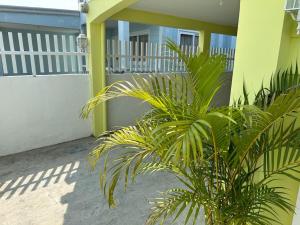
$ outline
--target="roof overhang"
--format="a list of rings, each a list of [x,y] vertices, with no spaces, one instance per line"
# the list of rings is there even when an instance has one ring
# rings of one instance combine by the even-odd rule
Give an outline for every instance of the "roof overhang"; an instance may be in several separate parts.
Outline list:
[[[124,20],[132,22],[165,26],[196,30],[206,30],[211,32],[236,35],[239,13],[239,4],[240,0],[222,0],[225,2],[220,6],[220,0],[162,0],[91,0],[89,3],[88,23],[101,23],[108,19]]]
[[[133,9],[163,14],[180,17],[188,19],[196,20],[219,25],[237,27],[238,24],[240,0],[177,0],[139,0],[134,4],[129,7]]]

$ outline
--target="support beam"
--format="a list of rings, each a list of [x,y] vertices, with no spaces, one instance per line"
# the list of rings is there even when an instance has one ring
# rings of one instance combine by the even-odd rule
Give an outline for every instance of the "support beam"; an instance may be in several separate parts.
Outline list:
[[[204,22],[198,20],[190,19],[163,14],[131,9],[127,8],[117,13],[110,17],[110,19],[119,20],[123,20],[131,22],[156,25],[162,26],[173,27],[182,29],[199,30],[203,30],[208,31],[212,33],[218,33],[232,35],[236,35],[237,31],[236,27],[229,26],[225,26]]]
[[[89,23],[87,33],[88,31],[89,47],[89,68],[91,87],[91,95],[94,96],[103,88],[105,87],[106,74],[105,73],[105,23]],[[93,113],[93,134],[96,138],[103,132],[107,130],[107,125],[106,104],[103,103],[97,106]]]
[[[211,32],[207,31],[200,31],[199,34],[200,34],[199,39],[199,45],[200,51],[205,53],[209,53],[211,40]]]
[[[139,0],[90,0],[88,4],[89,4],[89,11],[87,17],[87,23],[99,23],[103,22],[111,16],[137,2]]]

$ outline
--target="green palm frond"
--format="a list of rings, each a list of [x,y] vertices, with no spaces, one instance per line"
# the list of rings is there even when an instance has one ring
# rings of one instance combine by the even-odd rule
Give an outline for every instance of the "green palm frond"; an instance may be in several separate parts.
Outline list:
[[[194,222],[191,224],[196,224],[197,221],[199,221],[199,214],[203,204],[207,205],[211,203],[201,196],[196,196],[194,193],[184,189],[171,189],[161,194],[161,197],[154,200],[154,202],[151,202],[152,206],[150,215],[147,221],[146,220],[146,225],[164,224],[165,220],[170,217],[174,216],[173,222],[174,220],[175,222],[182,213],[182,212],[187,211],[185,218],[184,224],[186,225],[191,219]]]
[[[247,117],[249,126],[246,130],[241,131],[240,136],[236,141],[236,150],[243,160],[247,156],[253,145],[255,145],[257,140],[264,134],[268,132],[272,129],[277,129],[279,128],[274,128],[282,118],[288,119],[289,118],[291,119],[297,115],[300,111],[300,89],[297,89],[281,95],[275,99],[273,103],[268,107],[266,111],[262,111],[262,110],[254,106],[245,106],[244,111]]]
[[[300,181],[298,177],[300,173],[300,127],[296,128],[297,119],[290,119],[289,118],[287,122],[286,119],[282,119],[275,129],[275,126],[270,130],[268,134],[261,138],[263,140],[260,140],[265,147],[267,151],[263,151],[264,162],[263,166],[264,174],[264,182],[272,177],[276,174],[281,174],[291,178],[295,180]]]
[[[111,207],[115,207],[114,192],[117,185],[122,175],[124,178],[125,191],[128,184],[128,179],[134,180],[137,175],[139,170],[143,163],[153,156],[156,150],[153,144],[153,139],[150,131],[147,126],[137,125],[118,130],[103,139],[101,144],[94,149],[89,155],[89,161],[93,169],[95,169],[97,163],[100,158],[106,158],[101,169],[100,185],[108,199],[108,202]],[[107,179],[108,175],[112,176],[110,180]],[[163,148],[160,145],[159,152]]]
[[[292,89],[296,89],[300,87],[300,78],[298,69],[298,65],[296,62],[296,65],[295,70],[291,65],[291,68],[285,71],[281,71],[277,72],[274,76],[271,77],[269,87],[264,87],[263,85],[256,95],[254,104],[260,107],[264,108],[271,104],[274,99],[280,95],[286,93]]]
[[[225,57],[220,55],[214,56],[209,56],[205,54],[197,54],[190,56],[185,55],[177,45],[169,41],[168,46],[171,50],[175,51],[179,56],[185,62],[187,73],[188,79],[191,84],[191,91],[194,98],[194,106],[204,106],[209,107],[210,104],[213,98],[220,88],[221,86],[221,77],[223,72],[224,72],[226,61]]]
[[[234,198],[230,200],[235,203],[228,206],[223,207],[227,220],[227,224],[246,224],[248,223],[258,225],[281,224],[277,221],[279,220],[276,210],[275,206],[276,206],[287,212],[293,211],[293,208],[290,202],[287,200],[285,190],[280,187],[270,187],[266,185],[260,185],[253,184],[249,185],[244,185],[233,194]]]

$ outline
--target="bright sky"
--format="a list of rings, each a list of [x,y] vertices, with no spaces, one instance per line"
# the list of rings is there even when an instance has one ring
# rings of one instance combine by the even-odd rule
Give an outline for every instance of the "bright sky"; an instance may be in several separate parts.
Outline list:
[[[64,9],[77,10],[78,8],[78,0],[0,0],[0,5],[8,5],[23,6],[34,7],[51,8]]]

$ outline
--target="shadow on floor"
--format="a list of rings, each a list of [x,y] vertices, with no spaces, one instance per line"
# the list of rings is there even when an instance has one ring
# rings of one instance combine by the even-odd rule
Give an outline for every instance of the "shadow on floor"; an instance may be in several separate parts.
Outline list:
[[[64,225],[71,225],[75,224],[86,225],[140,225],[144,224],[148,216],[150,207],[149,203],[149,199],[159,195],[159,191],[163,191],[166,190],[176,182],[174,178],[164,174],[157,175],[153,176],[141,177],[136,180],[135,184],[129,185],[126,194],[123,190],[123,186],[116,187],[116,195],[118,206],[113,209],[109,209],[106,201],[99,188],[99,175],[97,170],[91,173],[88,177],[86,167],[82,162],[77,172],[72,176],[67,178],[66,181],[71,183],[76,182],[73,191],[63,196],[61,202],[68,205],[67,211],[64,216]],[[177,225],[177,223],[170,223],[170,224]]]
[[[91,138],[83,139],[48,147],[34,150],[27,152],[0,158],[0,206],[3,210],[0,211],[1,222],[5,225],[106,225],[139,225],[144,224],[149,212],[148,198],[157,196],[159,191],[163,191],[169,188],[176,182],[175,179],[165,174],[143,177],[137,180],[134,185],[130,185],[125,195],[122,187],[118,188],[116,195],[118,203],[118,207],[114,209],[109,209],[106,202],[99,189],[99,179],[98,171],[91,172],[87,164],[86,157],[88,153],[95,145],[95,139]],[[177,223],[171,223],[173,225]]]
[[[22,195],[27,192],[32,192],[40,188],[46,187],[50,184],[56,184],[60,182],[60,180],[69,179],[74,174],[78,172],[80,161],[81,159],[75,156],[81,151],[86,151],[91,148],[94,141],[91,137],[87,139],[79,140],[34,150],[23,153],[16,154],[0,158],[0,199],[5,199],[7,200],[15,196]]]

